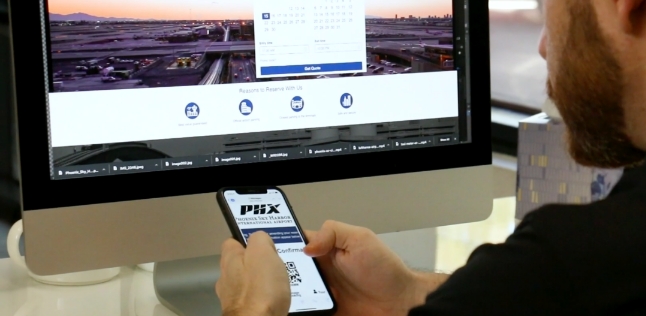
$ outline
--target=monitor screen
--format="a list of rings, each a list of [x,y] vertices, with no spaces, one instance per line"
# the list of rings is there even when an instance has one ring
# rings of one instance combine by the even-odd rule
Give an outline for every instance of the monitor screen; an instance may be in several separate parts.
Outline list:
[[[49,134],[52,180],[193,168],[216,168],[220,166],[339,155],[359,155],[375,152],[453,145],[470,142],[470,116],[468,89],[468,48],[467,1],[441,0],[252,0],[218,1],[190,0],[112,0],[108,1],[46,0],[43,4],[44,55],[47,61]]]

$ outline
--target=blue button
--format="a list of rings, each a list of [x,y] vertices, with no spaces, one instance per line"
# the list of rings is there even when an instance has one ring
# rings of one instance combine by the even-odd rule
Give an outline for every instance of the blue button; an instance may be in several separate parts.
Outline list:
[[[262,19],[265,20],[271,19],[270,18],[270,13],[263,13],[262,15]]]
[[[363,62],[349,62],[347,63],[340,63],[318,64],[299,65],[275,66],[261,67],[261,75],[281,75],[296,74],[317,73],[324,72],[347,71],[359,71],[363,70]]]

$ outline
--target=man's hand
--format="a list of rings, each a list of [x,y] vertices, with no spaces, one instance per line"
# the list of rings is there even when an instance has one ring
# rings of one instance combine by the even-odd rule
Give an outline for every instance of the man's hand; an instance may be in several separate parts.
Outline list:
[[[227,316],[284,316],[288,314],[291,301],[291,291],[285,265],[278,255],[274,244],[270,236],[263,232],[256,232],[249,237],[246,250],[238,241],[231,239],[225,241],[222,247],[221,264],[221,276],[216,285],[216,292],[221,301],[223,314]]]
[[[423,304],[426,296],[438,286],[446,277],[438,275],[418,273],[408,268],[400,258],[393,252],[370,230],[333,221],[327,221],[318,232],[306,232],[310,243],[304,248],[305,253],[313,257],[318,257],[318,261],[337,302],[338,308],[337,316],[353,315],[389,316],[406,315],[413,307]]]

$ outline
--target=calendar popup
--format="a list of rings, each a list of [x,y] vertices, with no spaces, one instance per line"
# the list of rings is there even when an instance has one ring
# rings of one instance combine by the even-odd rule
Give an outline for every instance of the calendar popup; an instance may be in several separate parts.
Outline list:
[[[254,18],[256,57],[256,73],[258,78],[335,74],[366,72],[365,0],[314,0],[310,1],[292,0],[280,0],[270,1],[256,0],[254,4]]]

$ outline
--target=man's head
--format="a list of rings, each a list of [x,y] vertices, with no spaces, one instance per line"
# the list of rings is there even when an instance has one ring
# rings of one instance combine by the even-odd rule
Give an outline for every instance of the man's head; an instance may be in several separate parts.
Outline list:
[[[546,18],[546,25],[540,42],[539,51],[547,61],[549,74],[547,86],[548,94],[556,105],[567,127],[569,148],[572,157],[582,165],[611,168],[633,165],[642,162],[646,156],[646,0],[544,0],[544,11]]]

